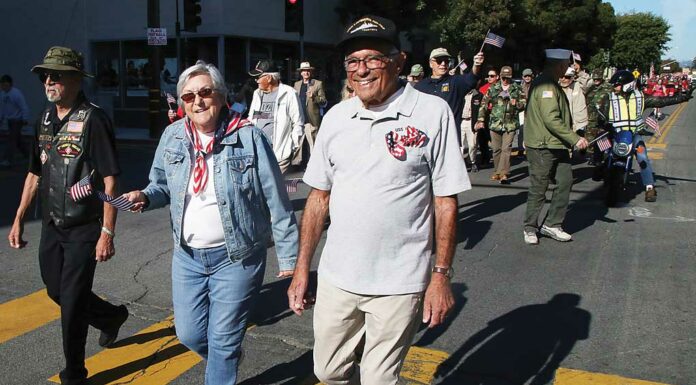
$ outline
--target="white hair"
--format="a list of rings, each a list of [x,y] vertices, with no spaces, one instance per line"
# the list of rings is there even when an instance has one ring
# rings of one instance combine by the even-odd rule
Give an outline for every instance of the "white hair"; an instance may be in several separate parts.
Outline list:
[[[279,83],[280,83],[281,77],[280,73],[278,72],[269,72],[263,74],[266,75],[270,76],[273,81]]]
[[[212,81],[214,90],[223,97],[223,103],[226,102],[226,97],[228,90],[223,77],[219,70],[212,64],[207,63],[199,59],[194,65],[184,70],[179,77],[176,88],[177,92],[177,98],[179,106],[183,108],[184,104],[180,97],[182,93],[184,86],[189,79],[194,76],[204,74],[209,75]]]

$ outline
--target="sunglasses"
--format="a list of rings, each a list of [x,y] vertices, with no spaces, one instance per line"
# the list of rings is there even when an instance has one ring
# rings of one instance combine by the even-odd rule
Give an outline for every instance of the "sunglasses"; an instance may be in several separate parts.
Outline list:
[[[206,98],[211,97],[212,93],[213,95],[214,90],[210,88],[203,88],[199,90],[194,92],[195,91],[188,92],[181,95],[180,96],[181,100],[187,103],[194,101],[194,100],[197,94],[200,98]]]
[[[41,83],[45,83],[48,78],[50,78],[52,82],[58,83],[62,81],[62,80],[66,74],[59,72],[42,72],[38,74],[39,79]]]
[[[492,78],[498,76],[495,74],[488,74],[487,76],[488,78]]]
[[[436,57],[432,59],[430,59],[438,64],[448,63],[449,62],[449,58],[447,57]]]

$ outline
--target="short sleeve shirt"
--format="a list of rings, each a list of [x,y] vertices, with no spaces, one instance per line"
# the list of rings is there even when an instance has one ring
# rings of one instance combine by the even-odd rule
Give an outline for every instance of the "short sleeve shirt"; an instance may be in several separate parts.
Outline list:
[[[274,126],[274,120],[276,100],[278,96],[278,89],[277,89],[270,93],[260,92],[260,107],[259,111],[256,111],[254,118],[257,119],[257,126],[261,129],[272,144],[273,140]]]
[[[454,113],[456,126],[458,131],[460,130],[461,120],[464,104],[464,98],[471,90],[475,88],[478,80],[477,76],[471,73],[467,73],[462,75],[446,75],[437,79],[432,78],[426,78],[417,83],[415,87],[419,91],[438,96],[445,100]]]
[[[333,107],[324,118],[303,181],[315,189],[331,191],[330,204],[331,223],[321,258],[319,272],[323,279],[344,290],[365,295],[386,295],[416,293],[425,290],[429,277],[430,260],[433,253],[434,215],[434,197],[455,195],[472,187],[458,145],[453,113],[441,98],[421,93],[408,84],[402,95],[384,112],[377,114],[365,110],[357,97],[349,99]]]

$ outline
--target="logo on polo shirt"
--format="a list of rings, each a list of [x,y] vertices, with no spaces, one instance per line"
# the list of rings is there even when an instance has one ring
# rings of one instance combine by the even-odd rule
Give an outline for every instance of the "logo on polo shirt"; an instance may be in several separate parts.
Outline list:
[[[448,82],[441,84],[441,92],[449,92],[449,84]]]
[[[429,141],[428,136],[422,131],[408,125],[406,128],[398,128],[386,134],[385,139],[388,152],[398,160],[402,161],[406,160],[407,154],[405,147],[418,148],[426,146]]]

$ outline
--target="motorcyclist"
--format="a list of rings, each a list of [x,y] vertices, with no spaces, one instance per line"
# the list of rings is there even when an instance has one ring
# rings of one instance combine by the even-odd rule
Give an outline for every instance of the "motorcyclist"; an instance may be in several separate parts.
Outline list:
[[[653,134],[647,127],[643,119],[643,112],[646,108],[663,107],[688,101],[692,96],[691,94],[668,97],[661,97],[647,96],[635,87],[636,82],[633,74],[626,70],[619,70],[611,78],[609,83],[613,88],[612,92],[604,95],[597,106],[601,118],[605,118],[605,123],[610,124],[614,129],[631,130],[634,134],[633,143],[634,153],[640,168],[641,181],[645,187],[645,202],[655,202],[657,194],[654,188],[654,181],[653,170],[648,155],[643,136]]]

